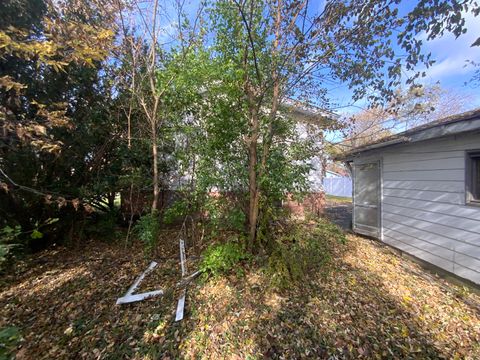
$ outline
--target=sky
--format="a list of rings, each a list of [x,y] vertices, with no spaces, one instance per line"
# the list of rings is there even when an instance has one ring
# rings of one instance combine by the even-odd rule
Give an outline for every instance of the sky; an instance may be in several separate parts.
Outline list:
[[[427,40],[427,34],[423,33],[419,34],[417,38],[422,40],[424,53],[430,53],[435,63],[427,69],[423,66],[419,66],[416,70],[425,70],[426,76],[419,81],[425,85],[440,85],[443,89],[466,95],[472,100],[471,109],[480,107],[480,85],[475,87],[471,80],[475,72],[475,68],[467,63],[469,60],[480,64],[480,46],[471,47],[471,45],[480,35],[480,17],[474,17],[470,12],[465,15],[467,32],[458,38],[451,34],[446,34],[442,37],[431,40]],[[363,107],[366,102],[359,101],[353,106],[344,106],[351,103],[351,93],[345,85],[340,85],[334,92],[336,100],[340,107],[337,111],[340,114],[350,114],[360,111],[359,107]],[[323,0],[318,1],[322,4]]]
[[[480,62],[480,46],[471,47],[471,45],[480,35],[480,18],[476,18],[471,14],[466,14],[466,21],[467,33],[456,39],[453,35],[449,34],[437,39],[430,41],[426,41],[426,50],[432,53],[432,55],[436,62],[432,67],[427,70],[427,79],[431,82],[435,82],[439,81],[444,86],[458,89],[458,90],[471,92],[476,90],[471,86],[463,84],[469,81],[472,77],[474,70],[473,66],[467,66],[466,60],[471,60],[476,62]],[[480,99],[477,95],[477,103],[480,107]],[[425,34],[421,34],[424,40]],[[479,89],[475,89],[479,92]]]
[[[475,71],[474,67],[466,64],[468,60],[480,63],[480,46],[471,47],[472,43],[480,36],[480,17],[475,18],[472,14],[465,14],[467,33],[457,38],[449,33],[440,38],[428,41],[425,33],[418,34],[417,38],[423,41],[424,45],[423,49],[424,53],[431,53],[434,65],[427,69],[419,66],[417,70],[425,70],[426,76],[419,81],[425,85],[440,85],[443,89],[466,95],[471,101],[471,108],[480,107],[480,85],[475,88],[470,81]],[[359,111],[368,104],[361,100],[352,104],[351,93],[345,84],[332,84],[329,90],[333,102],[337,104],[333,110],[340,115],[352,114]],[[160,4],[167,13],[172,13],[171,17],[162,20],[163,40],[166,44],[170,41],[178,20],[175,16],[174,0],[161,0]],[[193,22],[201,0],[185,0],[184,7]],[[321,12],[325,4],[325,0],[309,0],[310,15]],[[401,2],[400,13],[408,13],[417,2],[413,0],[405,0]],[[401,49],[397,48],[399,53],[404,53]]]

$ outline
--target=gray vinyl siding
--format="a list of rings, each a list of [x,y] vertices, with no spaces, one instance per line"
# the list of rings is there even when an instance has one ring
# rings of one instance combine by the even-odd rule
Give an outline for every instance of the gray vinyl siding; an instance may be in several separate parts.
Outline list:
[[[465,205],[465,150],[480,149],[480,132],[472,133],[408,144],[397,145],[381,150],[361,154],[353,162],[364,162],[377,159],[382,161],[382,198],[381,211],[382,241],[459,276],[480,284],[480,207]]]

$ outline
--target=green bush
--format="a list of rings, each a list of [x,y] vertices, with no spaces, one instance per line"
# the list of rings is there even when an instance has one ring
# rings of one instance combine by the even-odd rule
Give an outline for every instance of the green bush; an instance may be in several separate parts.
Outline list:
[[[117,240],[121,237],[117,228],[117,222],[120,214],[116,210],[112,210],[104,213],[98,213],[96,218],[92,221],[89,221],[86,227],[85,231],[88,237],[98,240],[109,242]]]
[[[18,344],[22,339],[21,335],[17,327],[6,327],[1,329],[0,330],[0,360],[6,360],[15,359],[14,352]]]
[[[138,220],[133,229],[139,239],[143,242],[145,251],[147,254],[151,254],[157,245],[160,227],[159,217],[158,213],[150,213],[143,216]]]
[[[207,199],[204,205],[204,209],[208,215],[209,224],[213,231],[213,237],[217,233],[223,230],[228,230],[240,232],[244,231],[245,219],[245,215],[235,202],[227,197],[222,196],[220,197],[212,197]]]
[[[241,245],[237,243],[229,242],[230,243],[211,245],[204,253],[202,262],[200,266],[200,269],[204,274],[209,275],[217,276],[231,272],[240,262],[249,258],[248,254],[244,250]],[[234,269],[239,271],[239,268]]]
[[[175,222],[176,220],[184,218],[187,215],[191,212],[191,208],[189,203],[184,199],[182,199],[174,202],[170,207],[166,209],[163,216],[163,220],[165,224],[171,224]]]
[[[4,271],[7,266],[12,264],[16,255],[17,255],[36,244],[37,240],[44,238],[45,229],[50,230],[52,225],[58,222],[59,218],[49,218],[42,222],[35,221],[33,229],[25,231],[20,225],[11,226],[7,225],[0,229],[0,271]]]
[[[237,207],[232,207],[226,214],[225,219],[226,227],[239,232],[243,231],[245,226],[246,218],[244,213],[241,209]]]
[[[21,230],[21,226],[18,225],[13,228],[7,225],[0,230],[0,271],[5,269],[9,263],[12,259],[14,255],[15,250],[22,247],[24,245],[18,242],[21,240],[19,238],[22,232]]]
[[[333,247],[341,243],[345,243],[347,239],[339,227],[327,221],[322,219],[314,227],[308,226],[302,224],[293,226],[280,236],[275,239],[275,245],[269,258],[267,270],[273,286],[282,289],[301,281],[311,272],[319,269],[328,264],[331,259]]]

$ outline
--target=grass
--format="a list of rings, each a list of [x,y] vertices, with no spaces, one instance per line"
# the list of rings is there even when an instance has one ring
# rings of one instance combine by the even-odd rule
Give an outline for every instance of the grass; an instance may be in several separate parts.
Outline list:
[[[158,269],[146,278],[145,289],[161,287],[168,290],[165,296],[129,305],[115,306],[116,298],[122,295],[151,259],[144,258],[141,248],[132,247],[128,249],[112,244],[90,243],[81,253],[62,248],[46,251],[18,265],[15,272],[7,275],[0,293],[0,328],[15,326],[23,338],[17,349],[17,358],[55,359],[124,359],[151,359],[172,358],[197,359],[328,358],[333,355],[339,358],[480,358],[480,319],[477,306],[480,302],[478,295],[423,273],[419,266],[370,240],[350,235],[345,245],[340,244],[335,248],[330,265],[312,273],[298,285],[279,291],[271,287],[270,277],[264,267],[249,263],[243,275],[232,274],[192,283],[187,292],[185,320],[174,323],[174,315],[178,293],[174,286],[180,275],[176,243],[157,252]],[[189,264],[192,272],[197,265]],[[164,239],[174,238],[167,234]]]
[[[348,197],[343,197],[331,195],[326,195],[326,200],[329,201],[340,203],[350,203],[352,202],[352,198]]]

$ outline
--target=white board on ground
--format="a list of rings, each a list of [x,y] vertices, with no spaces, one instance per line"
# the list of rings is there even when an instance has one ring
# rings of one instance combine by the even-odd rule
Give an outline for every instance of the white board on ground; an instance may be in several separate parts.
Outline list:
[[[163,290],[157,290],[144,293],[136,294],[132,294],[137,288],[146,275],[154,269],[158,264],[153,260],[148,267],[135,281],[130,287],[126,293],[123,297],[118,298],[116,304],[124,304],[143,300],[149,298],[153,296],[163,295]]]
[[[184,310],[186,293],[186,289],[185,288],[182,292],[182,294],[179,299],[178,302],[177,306],[176,315],[175,321],[179,321],[183,319],[184,315]]]
[[[132,294],[124,296],[125,297],[118,298],[116,304],[124,304],[143,300],[155,296],[162,295],[164,294],[163,290],[154,290],[156,291],[145,292],[147,293],[136,294]]]
[[[132,285],[127,291],[126,295],[132,294],[136,289],[140,283],[149,272],[150,272],[158,265],[157,262],[153,261],[152,261],[149,266],[135,281]]]
[[[181,238],[179,242],[180,252],[180,260],[181,264],[182,278],[185,276],[187,271],[186,266],[186,258],[185,241],[182,239]]]

